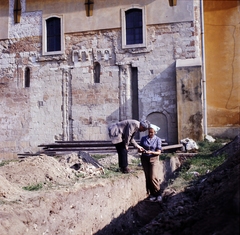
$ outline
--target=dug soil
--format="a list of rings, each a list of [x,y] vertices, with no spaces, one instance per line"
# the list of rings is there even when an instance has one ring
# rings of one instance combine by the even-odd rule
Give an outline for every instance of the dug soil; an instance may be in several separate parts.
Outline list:
[[[75,234],[73,235],[107,234],[138,235],[142,234],[181,235],[239,235],[239,207],[240,195],[239,180],[240,176],[239,171],[240,161],[239,136],[234,141],[216,154],[226,153],[227,157],[224,163],[211,172],[199,177],[195,183],[186,187],[177,189],[166,184],[169,179],[169,164],[162,161],[162,198],[162,202],[152,202],[146,199],[144,174],[141,167],[135,168],[131,174],[123,174],[116,172],[115,176],[107,176],[106,169],[111,165],[117,163],[116,155],[110,156],[100,163],[100,168],[85,162],[74,153],[55,158],[44,155],[30,157],[10,162],[0,167],[0,235],[28,234],[33,235],[43,234],[62,235]],[[175,160],[175,165],[170,167],[172,172],[179,163]],[[134,156],[130,156],[131,160],[135,161]]]

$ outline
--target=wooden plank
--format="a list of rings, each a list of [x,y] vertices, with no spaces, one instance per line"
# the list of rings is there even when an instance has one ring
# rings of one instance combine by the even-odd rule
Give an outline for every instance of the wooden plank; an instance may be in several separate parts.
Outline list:
[[[173,145],[169,145],[161,148],[164,150],[174,149],[178,148],[182,148],[184,146],[181,144],[177,144]]]

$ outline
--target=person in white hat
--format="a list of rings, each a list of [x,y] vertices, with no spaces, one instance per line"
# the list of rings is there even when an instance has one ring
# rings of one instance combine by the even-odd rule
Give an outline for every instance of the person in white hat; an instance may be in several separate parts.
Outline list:
[[[159,156],[161,153],[162,146],[162,142],[160,138],[156,135],[157,131],[161,129],[157,125],[151,124],[149,129],[148,130],[148,135],[141,138],[140,144],[144,149],[145,150],[140,150],[138,151],[142,153],[141,157],[141,161],[143,168],[145,176],[146,182],[146,186],[147,194],[150,194],[149,199],[152,201],[161,201],[162,199],[160,193],[160,187],[159,166]]]
[[[120,169],[122,173],[128,173],[131,171],[128,167],[128,147],[131,142],[138,150],[138,151],[142,151],[144,149],[139,145],[138,145],[134,138],[135,133],[139,131],[140,132],[146,131],[150,126],[150,122],[146,120],[140,122],[136,120],[128,119],[130,120],[126,120],[118,122],[109,126],[108,128],[109,136],[112,142],[116,148],[118,155],[118,161]]]

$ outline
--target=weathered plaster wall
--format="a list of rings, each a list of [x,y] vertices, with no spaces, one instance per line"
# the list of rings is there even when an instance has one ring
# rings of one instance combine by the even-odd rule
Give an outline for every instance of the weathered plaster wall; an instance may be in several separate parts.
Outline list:
[[[217,136],[229,136],[233,137],[239,134],[240,122],[240,51],[240,16],[239,12],[240,6],[240,1],[204,1],[205,34],[206,56],[206,73],[207,95],[207,111],[208,133]]]
[[[43,1],[26,0],[27,11],[34,11],[41,10],[44,16],[54,14],[64,14],[66,24],[65,25],[65,32],[69,33],[74,32],[80,32],[85,31],[105,29],[120,28],[121,21],[120,12],[121,8],[128,8],[132,6],[145,6],[148,12],[146,21],[148,25],[154,24],[174,22],[191,21],[194,19],[193,8],[193,1],[183,2],[185,1],[179,1],[177,7],[170,7],[168,0],[122,0],[100,1],[98,0],[94,1],[93,10],[93,16],[89,17],[86,17],[85,4],[85,0],[41,0]]]
[[[8,32],[7,28],[9,16],[9,0],[1,0],[0,9],[0,14],[1,18],[0,23],[0,39],[4,39],[8,38]]]
[[[185,138],[190,138],[196,141],[203,140],[203,129],[202,125],[203,117],[202,109],[203,111],[202,96],[202,89],[201,62],[199,58],[197,59],[177,60],[176,72],[177,94],[177,106],[178,114],[177,112],[178,122],[178,139],[179,141]]]

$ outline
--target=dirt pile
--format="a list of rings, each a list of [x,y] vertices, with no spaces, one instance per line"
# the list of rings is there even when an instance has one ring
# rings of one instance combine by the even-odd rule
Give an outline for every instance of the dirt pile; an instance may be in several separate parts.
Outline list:
[[[25,234],[57,234],[64,235],[71,234],[78,235],[87,234],[103,235],[107,234],[124,235],[141,235],[145,234],[182,235],[235,235],[239,235],[239,194],[240,140],[239,136],[231,144],[215,153],[225,153],[229,156],[226,161],[212,172],[200,177],[196,183],[184,188],[176,190],[170,186],[164,189],[162,203],[145,201],[145,193],[144,176],[142,170],[135,174],[125,175],[119,174],[119,179],[112,180],[108,178],[97,180],[97,176],[105,171],[101,166],[107,167],[112,164],[117,164],[117,154],[96,163],[86,157],[74,153],[63,156],[58,159],[43,155],[12,162],[0,168],[0,232],[5,235]],[[24,187],[40,184],[44,190],[31,192],[23,190]],[[87,183],[92,184],[91,188],[82,184],[75,179],[82,177],[93,179]],[[129,161],[134,160],[134,156],[130,156]]]
[[[74,184],[78,175],[85,176],[85,177],[103,174],[103,168],[99,166],[94,165],[88,162],[81,156],[77,153],[72,153],[60,157],[57,159],[50,157],[46,155],[42,155],[34,157],[25,158],[19,161],[13,161],[6,165],[1,167],[0,176],[0,195],[6,199],[12,200],[15,195],[20,193],[19,190],[23,187],[29,187],[27,186],[42,184],[42,187],[59,187],[68,186]],[[81,154],[85,156],[85,151]]]

